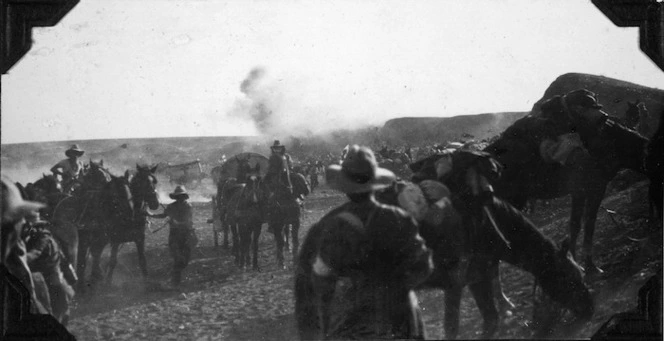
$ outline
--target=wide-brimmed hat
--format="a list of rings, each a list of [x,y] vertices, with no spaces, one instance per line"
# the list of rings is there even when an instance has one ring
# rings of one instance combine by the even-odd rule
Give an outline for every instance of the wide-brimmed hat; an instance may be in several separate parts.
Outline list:
[[[190,198],[184,186],[177,185],[173,192],[174,193],[170,193],[169,196],[172,199],[177,199],[183,197],[186,199]]]
[[[85,152],[84,150],[80,149],[78,145],[77,144],[73,144],[69,149],[65,151],[65,155],[68,157],[72,154],[79,156],[79,157],[82,156]]]
[[[273,144],[270,148],[273,150],[284,150],[287,148],[283,145],[281,145],[279,140],[275,140]]]
[[[38,210],[46,206],[40,202],[28,201],[23,199],[17,186],[9,179],[3,175],[2,178],[2,185],[1,206],[2,222],[9,222],[16,221],[24,217],[31,212]]]
[[[588,108],[601,109],[603,106],[599,104],[597,99],[596,94],[586,89],[578,89],[569,92],[563,96],[565,101],[568,106],[576,105]]]
[[[374,153],[368,147],[353,145],[349,149],[347,154],[341,165],[332,165],[328,167],[327,176],[331,187],[347,194],[369,192],[389,187],[396,178],[395,174],[389,170],[378,166]]]

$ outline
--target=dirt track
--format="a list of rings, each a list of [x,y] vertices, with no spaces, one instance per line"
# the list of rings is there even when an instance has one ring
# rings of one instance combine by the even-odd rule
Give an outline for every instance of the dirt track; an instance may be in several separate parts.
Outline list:
[[[147,258],[151,281],[145,285],[141,280],[134,247],[131,243],[123,246],[112,286],[102,287],[96,297],[78,297],[68,329],[80,340],[219,340],[284,340],[297,338],[293,314],[292,270],[281,270],[276,267],[274,238],[264,226],[260,244],[260,261],[262,272],[237,270],[228,250],[213,248],[212,229],[205,221],[212,215],[208,203],[195,203],[195,225],[200,242],[185,273],[183,292],[169,291],[166,285],[172,261],[167,249],[167,229],[147,234]],[[589,284],[596,294],[596,313],[591,323],[570,338],[589,338],[612,314],[635,308],[638,288],[662,265],[662,245],[629,241],[628,236],[643,236],[647,212],[646,194],[647,182],[642,182],[627,190],[608,196],[602,205],[625,214],[612,218],[601,209],[596,230],[596,261],[607,273],[600,278],[590,279]],[[505,325],[496,338],[528,338],[532,335],[529,326],[532,309],[532,276],[509,265],[501,265],[504,288],[518,308],[503,320]],[[559,242],[565,236],[569,209],[566,199],[560,199],[531,217],[545,234]],[[443,291],[421,291],[419,295],[429,338],[439,339],[445,337],[442,329]],[[341,195],[324,188],[317,191],[307,199],[300,237],[305,237],[308,227],[331,208],[345,201]],[[472,298],[465,294],[462,302],[460,338],[466,339],[479,338],[482,320]],[[104,267],[108,256],[107,249],[101,262]],[[154,221],[153,230],[161,226],[161,221]],[[652,239],[661,240],[661,234]]]

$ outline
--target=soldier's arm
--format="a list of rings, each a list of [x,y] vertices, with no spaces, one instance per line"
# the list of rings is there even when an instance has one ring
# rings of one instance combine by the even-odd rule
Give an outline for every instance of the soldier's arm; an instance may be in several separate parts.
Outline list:
[[[433,271],[433,264],[430,250],[426,247],[424,239],[420,236],[417,225],[414,219],[408,215],[404,216],[402,214],[399,218],[399,229],[400,235],[397,239],[401,241],[401,248],[398,252],[400,261],[395,270],[395,274],[402,277],[403,282],[407,288],[413,288],[424,281]]]
[[[49,170],[52,172],[52,173],[57,175],[58,174],[62,175],[63,174],[63,170],[64,168],[62,164],[62,161],[60,161]]]

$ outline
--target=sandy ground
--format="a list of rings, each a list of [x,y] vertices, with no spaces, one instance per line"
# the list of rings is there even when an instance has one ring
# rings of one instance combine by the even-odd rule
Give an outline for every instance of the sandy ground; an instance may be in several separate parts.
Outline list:
[[[297,338],[294,319],[293,269],[281,270],[276,265],[274,238],[264,225],[260,243],[260,258],[261,272],[238,270],[228,249],[214,247],[212,226],[205,221],[212,216],[209,203],[195,202],[195,226],[200,242],[186,271],[182,292],[169,290],[166,285],[172,261],[167,249],[167,228],[155,233],[147,232],[147,259],[150,275],[148,283],[141,281],[134,244],[126,244],[120,249],[121,256],[111,285],[102,286],[96,295],[77,297],[68,329],[80,340],[288,340]],[[587,280],[595,294],[596,312],[592,321],[570,338],[589,338],[613,314],[635,308],[638,289],[662,266],[661,234],[654,238],[659,244],[650,241],[634,242],[627,237],[644,236],[644,228],[647,224],[647,181],[626,190],[611,194],[603,201],[603,206],[621,213],[612,217],[604,210],[600,210],[595,237],[595,256],[598,263],[606,272],[604,276]],[[503,264],[501,270],[505,290],[518,307],[505,315],[497,338],[529,338],[532,334],[529,326],[532,313],[532,276],[512,266]],[[558,199],[530,216],[544,233],[558,242],[567,234],[568,199]],[[324,214],[344,201],[344,196],[321,187],[308,197],[299,238],[304,237],[312,224]],[[434,339],[445,338],[442,328],[444,291],[419,291],[428,337]],[[480,337],[482,321],[473,299],[465,292],[461,308],[461,325],[459,338],[471,339]],[[161,228],[162,221],[155,220],[150,229]],[[106,265],[109,252],[107,248],[102,259],[102,266]],[[293,258],[287,254],[287,262]]]

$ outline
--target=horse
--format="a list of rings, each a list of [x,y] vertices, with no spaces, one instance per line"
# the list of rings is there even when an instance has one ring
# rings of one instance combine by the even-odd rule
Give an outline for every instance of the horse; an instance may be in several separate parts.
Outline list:
[[[233,255],[238,259],[238,255],[239,237],[237,228],[237,224],[234,217],[229,209],[229,201],[236,192],[242,187],[241,185],[246,182],[247,175],[253,170],[249,162],[250,157],[248,154],[247,158],[241,158],[236,155],[234,159],[237,163],[237,165],[235,177],[223,177],[230,175],[220,165],[218,173],[220,177],[217,183],[217,192],[213,202],[213,215],[218,215],[221,226],[221,231],[217,231],[214,227],[214,245],[218,248],[218,233],[222,231],[224,240],[224,247],[228,249],[229,241],[228,233],[232,234],[232,239],[233,243],[232,250]]]
[[[433,253],[434,272],[421,288],[437,288],[445,291],[445,332],[447,338],[457,338],[459,322],[459,309],[463,288],[468,286],[484,319],[483,336],[490,339],[498,329],[498,313],[494,304],[492,281],[496,274],[499,261],[504,261],[530,272],[541,285],[543,291],[554,300],[573,312],[576,318],[575,323],[588,322],[594,311],[593,300],[583,281],[582,271],[565,248],[558,248],[553,241],[546,237],[520,212],[507,203],[493,196],[488,205],[492,216],[465,215],[460,207],[466,204],[444,194],[449,191],[438,182],[422,181],[419,185],[401,181],[376,196],[380,201],[405,208],[420,224],[420,234]],[[500,233],[491,225],[492,221],[500,227]]]
[[[217,193],[214,199],[215,211],[219,218],[223,235],[224,248],[228,248],[229,244],[229,233],[231,234],[232,246],[232,252],[237,261],[237,255],[239,244],[239,236],[237,230],[237,225],[229,207],[230,200],[236,192],[242,188],[242,184],[239,184],[236,178],[231,177],[217,183]],[[218,246],[218,231],[215,229],[214,234],[215,247]]]
[[[230,223],[237,226],[236,234],[240,243],[233,246],[238,245],[236,255],[236,265],[241,268],[246,269],[251,263],[250,248],[253,247],[253,259],[252,266],[254,270],[260,271],[258,260],[258,243],[261,232],[265,207],[265,203],[267,199],[267,191],[259,175],[260,165],[257,164],[255,168],[248,173],[244,183],[239,185],[228,201],[228,204],[226,216],[231,218]]]
[[[70,233],[76,233],[78,238],[77,251],[72,263],[76,264],[79,281],[79,291],[83,292],[86,288],[85,278],[87,255],[89,251],[93,259],[92,274],[92,288],[103,277],[100,265],[101,255],[106,245],[110,242],[109,231],[115,226],[127,225],[131,224],[134,210],[127,178],[112,176],[103,166],[103,160],[97,163],[90,160],[89,168],[82,178],[81,185],[77,195],[64,199],[56,206],[53,216],[56,230],[66,230]]]
[[[154,174],[157,168],[156,166],[151,169],[149,167],[136,165],[137,172],[129,181],[129,172],[125,171],[124,181],[128,183],[129,187],[129,198],[134,209],[132,217],[128,224],[121,224],[112,226],[108,231],[109,238],[111,246],[111,252],[108,271],[106,280],[109,285],[112,283],[112,277],[117,261],[118,251],[121,244],[128,242],[135,242],[139,264],[144,279],[147,279],[148,275],[147,265],[145,255],[145,230],[148,223],[146,214],[148,206],[151,210],[155,210],[159,208],[158,196],[156,191],[157,179]]]
[[[489,153],[503,166],[502,176],[494,183],[497,196],[506,200],[519,209],[523,209],[529,199],[551,199],[571,195],[572,201],[570,224],[570,251],[575,257],[577,238],[584,222],[585,232],[583,245],[584,251],[586,272],[590,274],[603,273],[601,269],[595,265],[592,255],[592,242],[598,210],[609,182],[621,169],[629,169],[645,174],[643,162],[648,139],[605,115],[596,125],[585,122],[579,122],[577,128],[582,140],[590,155],[590,159],[575,167],[568,167],[555,163],[546,163],[540,154],[539,145],[530,136],[541,136],[548,127],[547,120],[529,115],[517,121],[483,150]],[[423,162],[428,163],[436,162],[434,157]]]
[[[295,172],[291,173],[285,163],[285,159],[281,158],[283,163],[278,174],[273,174],[266,182],[269,193],[267,208],[268,229],[275,235],[277,259],[279,267],[285,268],[283,251],[287,236],[288,228],[289,224],[291,227],[291,250],[295,262],[299,247],[299,230],[303,198],[310,193],[310,189],[305,177],[301,174]]]

